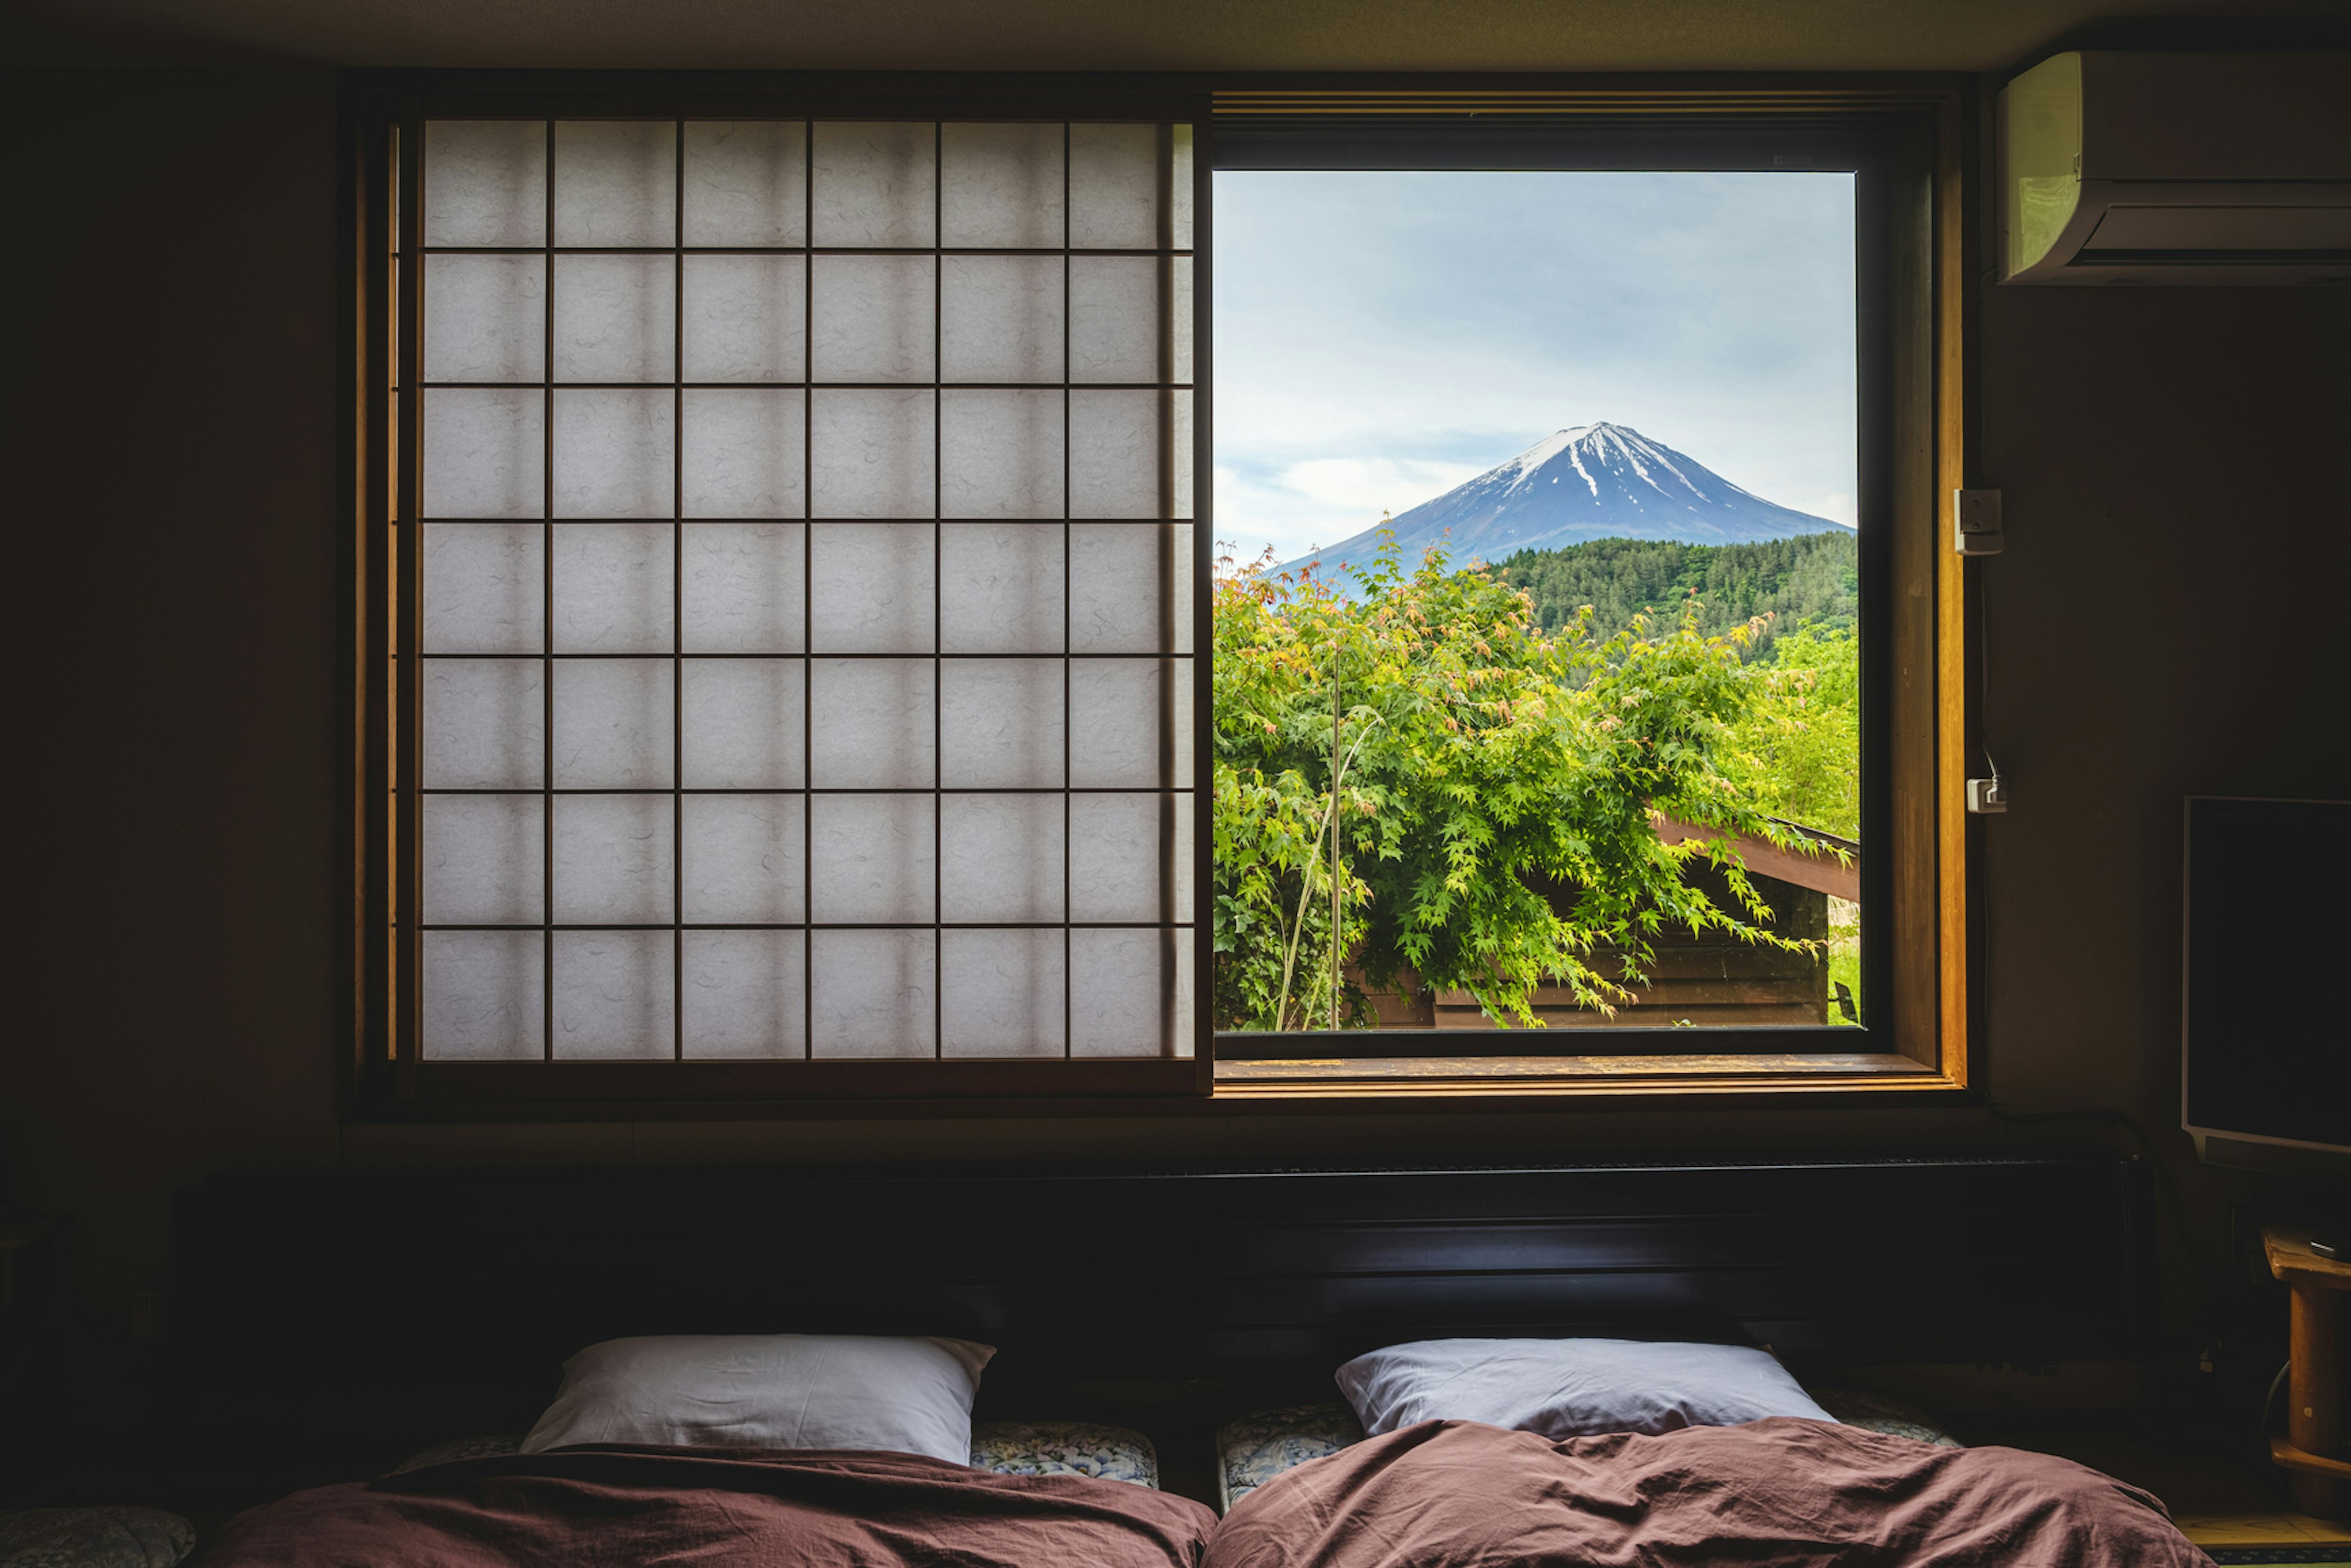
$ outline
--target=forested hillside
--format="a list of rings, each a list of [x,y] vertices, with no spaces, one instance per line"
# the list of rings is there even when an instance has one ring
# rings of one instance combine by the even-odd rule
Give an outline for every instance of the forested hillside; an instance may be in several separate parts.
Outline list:
[[[1347,967],[1383,988],[1408,969],[1425,986],[1471,992],[1496,1022],[1531,1023],[1534,988],[1562,985],[1585,1007],[1613,1008],[1640,978],[1586,962],[1597,946],[1650,962],[1649,921],[1787,948],[1737,894],[1718,904],[1688,881],[1644,809],[1784,846],[1805,828],[1858,839],[1859,694],[1854,543],[1843,533],[1718,548],[1604,539],[1458,570],[1437,550],[1413,560],[1392,537],[1370,560],[1332,574],[1249,563],[1218,574],[1213,601],[1216,1013],[1218,1028],[1285,1029],[1368,1026],[1375,1018]],[[1832,911],[1830,978],[1858,988],[1854,931]],[[1531,872],[1573,880],[1584,894],[1564,913],[1529,890]],[[1775,614],[1761,654],[1744,633],[1750,615]],[[1573,623],[1584,603],[1599,607],[1591,625]]]
[[[1756,653],[1768,662],[1777,637],[1808,622],[1824,632],[1852,628],[1858,610],[1855,535],[1841,528],[1778,540],[1715,546],[1617,538],[1598,539],[1553,550],[1516,552],[1499,564],[1499,580],[1531,593],[1542,627],[1554,630],[1585,603],[1595,607],[1594,632],[1604,636],[1625,626],[1635,614],[1676,616],[1693,591],[1703,607],[1700,630],[1717,635],[1760,614],[1775,615]]]

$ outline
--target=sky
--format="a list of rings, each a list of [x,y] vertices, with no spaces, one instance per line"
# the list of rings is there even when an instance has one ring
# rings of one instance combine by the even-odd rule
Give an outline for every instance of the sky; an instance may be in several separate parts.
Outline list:
[[[1357,533],[1506,461],[1556,430],[1602,421],[1633,427],[1770,501],[1851,525],[1856,492],[1853,176],[1821,172],[1223,172],[1215,174],[1215,535],[1245,560],[1269,547],[1283,561]]]

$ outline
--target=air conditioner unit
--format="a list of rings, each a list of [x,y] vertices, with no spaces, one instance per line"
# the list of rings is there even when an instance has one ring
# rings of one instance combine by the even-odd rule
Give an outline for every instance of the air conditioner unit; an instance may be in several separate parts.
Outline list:
[[[2011,80],[1999,99],[2001,275],[2010,284],[2351,284],[2351,52],[2191,54],[2102,51],[2059,54]]]

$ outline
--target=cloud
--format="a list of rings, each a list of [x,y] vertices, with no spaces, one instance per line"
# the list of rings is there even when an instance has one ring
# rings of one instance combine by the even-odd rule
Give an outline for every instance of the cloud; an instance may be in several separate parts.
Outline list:
[[[1489,464],[1387,457],[1335,457],[1311,459],[1270,469],[1219,464],[1216,472],[1216,526],[1218,538],[1249,541],[1249,555],[1270,542],[1285,560],[1375,526],[1383,511],[1395,515],[1441,495],[1489,467]]]
[[[1504,461],[1558,428],[1604,419],[1642,430],[1770,500],[1844,522],[1854,517],[1855,421],[1853,183],[1849,175],[1812,173],[1380,172],[1225,172],[1217,175],[1217,535],[1290,555],[1347,536]]]

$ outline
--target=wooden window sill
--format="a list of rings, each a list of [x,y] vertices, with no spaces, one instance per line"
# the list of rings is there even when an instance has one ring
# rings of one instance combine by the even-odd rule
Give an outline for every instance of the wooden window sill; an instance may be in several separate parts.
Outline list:
[[[1479,1057],[1442,1056],[1220,1061],[1216,1066],[1216,1097],[1246,1097],[1426,1094],[1549,1094],[1668,1093],[1841,1089],[1951,1089],[1959,1086],[1949,1076],[1905,1056],[1888,1053],[1744,1053],[1733,1054]]]

